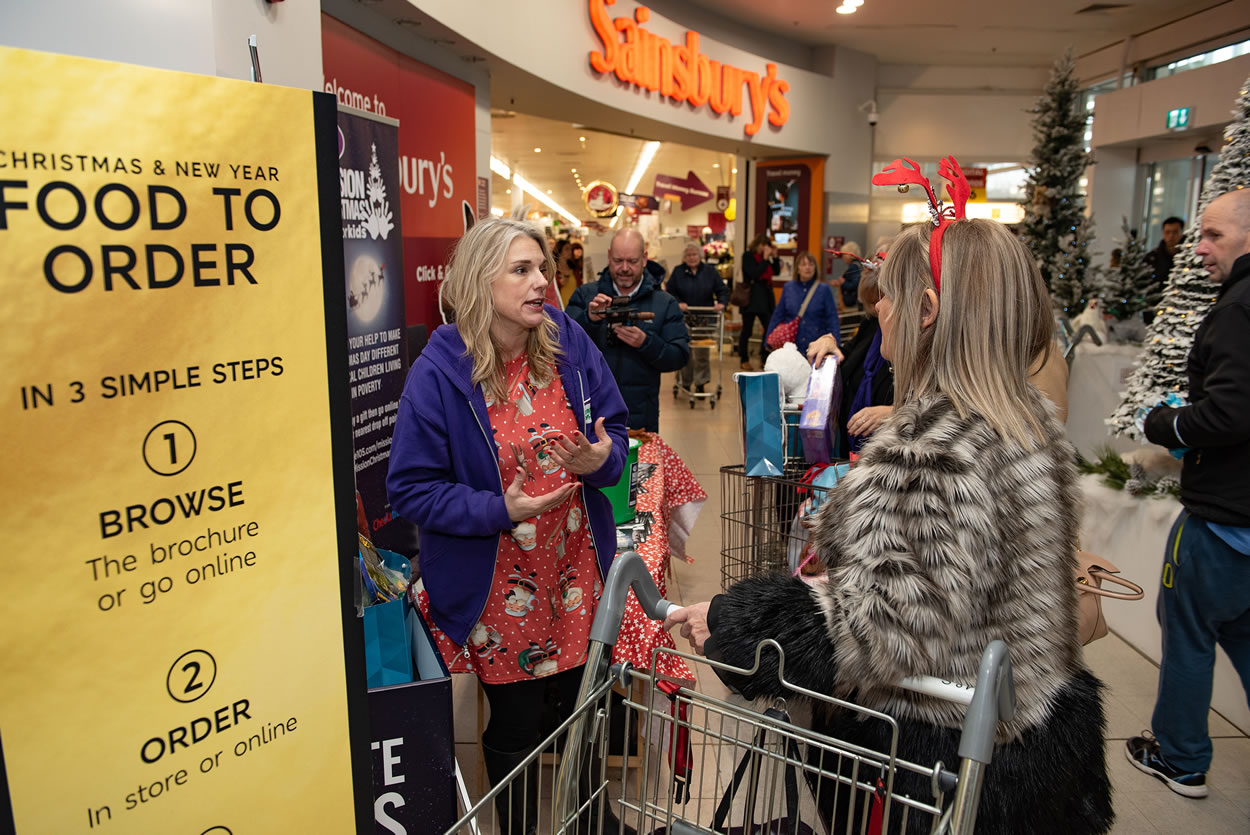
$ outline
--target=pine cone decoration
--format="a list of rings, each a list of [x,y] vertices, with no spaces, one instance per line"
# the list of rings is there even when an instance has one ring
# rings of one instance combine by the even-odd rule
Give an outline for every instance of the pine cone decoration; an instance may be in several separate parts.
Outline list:
[[[1179,479],[1174,476],[1162,476],[1156,483],[1157,492],[1169,494],[1178,494],[1180,487]]]
[[[1124,484],[1124,490],[1133,495],[1139,495],[1144,491],[1146,486],[1144,481],[1139,478],[1128,478]]]

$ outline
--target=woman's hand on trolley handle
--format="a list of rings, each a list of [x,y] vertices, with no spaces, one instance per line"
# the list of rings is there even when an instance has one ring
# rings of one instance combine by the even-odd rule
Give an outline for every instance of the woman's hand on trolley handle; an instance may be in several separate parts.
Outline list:
[[[699,655],[705,655],[705,645],[710,635],[707,619],[710,603],[702,602],[678,609],[668,615],[663,624],[664,630],[670,630],[673,626],[681,624],[680,635],[688,640],[695,653]]]
[[[524,493],[523,486],[526,479],[526,472],[518,467],[513,480],[505,492],[504,497],[510,520],[520,522],[531,518],[563,503],[579,488],[580,482],[575,482],[563,485],[555,490],[538,496],[529,496]]]

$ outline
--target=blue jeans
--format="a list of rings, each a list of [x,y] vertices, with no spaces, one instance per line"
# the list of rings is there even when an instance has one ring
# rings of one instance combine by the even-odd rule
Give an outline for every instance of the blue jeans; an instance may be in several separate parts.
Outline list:
[[[1250,557],[1239,553],[1214,534],[1203,520],[1183,510],[1173,525],[1166,547],[1157,613],[1162,630],[1162,662],[1152,728],[1167,762],[1181,771],[1207,772],[1213,753],[1207,722],[1212,691],[1217,642],[1228,654],[1250,699]]]

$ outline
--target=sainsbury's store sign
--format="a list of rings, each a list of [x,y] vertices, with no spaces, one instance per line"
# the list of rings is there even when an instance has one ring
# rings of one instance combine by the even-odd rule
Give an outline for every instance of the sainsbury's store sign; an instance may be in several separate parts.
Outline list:
[[[674,44],[642,27],[650,18],[650,10],[644,6],[637,7],[633,16],[609,17],[607,7],[615,4],[615,0],[588,0],[589,17],[603,48],[589,52],[590,67],[602,75],[613,73],[623,82],[653,91],[679,102],[686,102],[696,109],[707,105],[717,114],[742,115],[745,105],[749,106],[751,119],[744,127],[745,135],[755,136],[766,118],[771,125],[781,128],[788,120],[791,109],[784,95],[790,88],[789,82],[777,77],[777,64],[768,62],[764,75],[709,59],[699,51],[700,34],[687,30],[684,43]]]

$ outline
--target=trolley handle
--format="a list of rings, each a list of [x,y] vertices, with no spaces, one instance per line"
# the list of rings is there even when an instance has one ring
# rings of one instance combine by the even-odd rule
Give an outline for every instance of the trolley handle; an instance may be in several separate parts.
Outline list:
[[[724,311],[722,310],[718,310],[713,306],[700,306],[688,305],[685,312],[704,313],[719,313]]]
[[[993,747],[997,721],[1008,721],[1014,716],[1015,708],[1014,682],[1008,648],[1000,639],[989,644],[983,655],[975,687],[931,676],[905,677],[899,684],[905,689],[968,706],[959,751],[960,756],[988,764]]]
[[[958,751],[960,757],[984,764],[991,763],[998,721],[1010,721],[1015,715],[1016,703],[1014,681],[1008,646],[1001,640],[994,640],[984,651],[972,700],[965,718]]]
[[[672,612],[680,608],[662,597],[641,556],[635,551],[628,551],[617,557],[612,564],[604,583],[604,588],[589,635],[590,640],[600,642],[607,646],[614,646],[617,641],[629,591],[633,589],[645,613],[654,620],[664,620]]]

